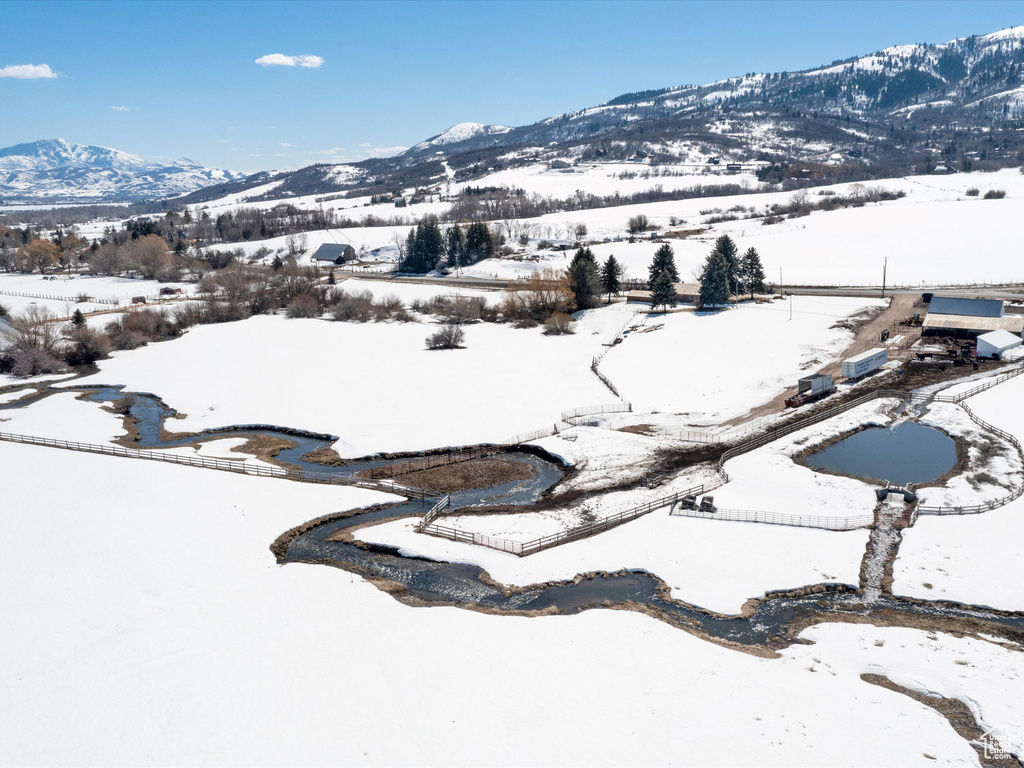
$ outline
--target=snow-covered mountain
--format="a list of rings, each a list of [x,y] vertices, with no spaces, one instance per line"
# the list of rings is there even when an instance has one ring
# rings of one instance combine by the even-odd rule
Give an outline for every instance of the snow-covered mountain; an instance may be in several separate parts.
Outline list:
[[[1006,167],[1024,160],[1024,26],[989,34],[962,38],[945,43],[901,45],[798,72],[752,73],[702,85],[685,85],[623,94],[604,103],[513,128],[468,122],[458,124],[396,156],[363,161],[336,174],[328,164],[277,175],[274,195],[285,197],[305,194],[429,188],[450,179],[478,179],[501,169],[560,160],[591,162],[632,160],[660,165],[763,161],[777,169],[765,179],[773,182],[791,178],[860,180],[926,171],[941,163],[956,170]],[[225,191],[236,192],[257,183],[249,179]],[[192,197],[210,199],[205,189]]]
[[[0,149],[0,200],[74,202],[129,201],[160,198],[185,194],[210,185],[241,179],[245,174],[206,168],[190,160],[182,159],[168,165],[160,165],[111,148],[71,143],[61,138],[26,143]]]
[[[507,133],[514,129],[504,126],[488,125],[472,122],[463,122],[449,128],[441,133],[415,145],[402,154],[409,155],[421,154],[426,151],[476,138],[499,135]]]

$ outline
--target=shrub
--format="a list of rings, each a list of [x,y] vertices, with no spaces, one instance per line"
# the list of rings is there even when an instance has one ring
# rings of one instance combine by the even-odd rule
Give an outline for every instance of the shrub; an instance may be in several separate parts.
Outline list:
[[[989,189],[984,195],[984,199],[1000,199],[1005,198],[1006,194],[1006,190],[996,189]]]
[[[63,366],[62,362],[55,356],[44,349],[28,347],[24,348],[12,348],[5,353],[4,358],[0,360],[0,371],[6,370],[16,377],[27,377],[58,372]]]
[[[318,317],[321,313],[321,308],[320,303],[317,298],[307,293],[301,293],[293,297],[288,304],[286,311],[287,316],[291,318],[311,318]]]
[[[105,356],[110,352],[112,345],[108,336],[93,330],[86,326],[82,326],[74,329],[68,336],[70,344],[65,351],[65,361],[71,366],[88,365]]]
[[[553,335],[574,334],[574,322],[571,316],[565,313],[559,312],[555,312],[544,322],[544,335]]]
[[[973,187],[966,190],[965,194],[968,196],[979,196],[979,188]]]
[[[368,291],[354,292],[350,294],[341,289],[336,288],[331,291],[328,298],[329,303],[329,310],[333,319],[337,321],[346,321],[367,322],[374,319],[374,314],[373,294]]]
[[[110,341],[114,348],[120,350],[129,350],[138,348],[147,344],[149,340],[146,335],[136,330],[122,330],[110,335]]]
[[[445,323],[437,332],[426,338],[426,344],[427,348],[432,350],[441,349],[455,349],[459,348],[464,340],[464,332],[460,326],[455,324]]]

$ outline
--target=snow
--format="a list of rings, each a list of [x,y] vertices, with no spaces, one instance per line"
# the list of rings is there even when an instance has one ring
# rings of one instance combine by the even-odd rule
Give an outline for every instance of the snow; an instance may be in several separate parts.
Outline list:
[[[573,579],[577,574],[625,569],[651,572],[667,583],[674,598],[722,614],[738,614],[748,598],[762,598],[765,592],[825,582],[856,584],[868,534],[864,531],[834,532],[747,523],[737,523],[672,516],[664,508],[596,536],[523,557],[414,532],[415,520],[400,520],[358,530],[357,539],[399,547],[404,554],[477,565],[502,584],[516,586]]]
[[[424,339],[437,330],[437,323],[342,323],[323,320],[291,320],[278,316],[262,316],[235,323],[194,327],[180,339],[127,352],[99,362],[100,372],[77,383],[123,384],[130,390],[154,393],[187,417],[167,423],[169,431],[193,431],[236,424],[263,423],[331,433],[341,438],[334,448],[347,457],[503,440],[514,434],[554,424],[563,410],[586,404],[613,402],[615,398],[589,370],[590,361],[629,318],[620,304],[586,313],[573,335],[544,337],[541,328],[523,330],[487,323],[466,326],[465,350],[427,351]]]
[[[1024,499],[1018,499],[1006,506],[980,514],[941,516],[921,515],[914,527],[906,531],[894,569],[894,593],[930,599],[945,599],[1011,610],[1024,610],[1024,588],[1012,572],[1012,565],[1024,557]],[[1024,414],[1019,406],[1024,390],[1024,377],[1015,377],[965,401],[980,418],[1012,434],[1019,440],[1024,439]],[[986,498],[979,494],[978,500],[967,503],[978,503]]]
[[[869,640],[879,634],[895,646],[893,631],[862,627],[822,627],[807,631],[817,645],[791,647],[779,659],[757,658],[705,642],[644,615],[596,610],[570,617],[496,617],[451,608],[409,609],[356,577],[323,566],[275,566],[267,546],[276,535],[308,518],[381,499],[380,494],[349,488],[326,488],[137,461],[74,453],[0,443],[8,513],[0,518],[5,541],[46,541],[46,547],[11,546],[0,564],[0,594],[5,620],[0,627],[0,761],[6,764],[151,765],[173,761],[191,765],[456,764],[492,765],[767,764],[935,765],[924,753],[938,754],[947,765],[977,765],[973,751],[936,712],[859,680],[859,665],[886,662]],[[917,656],[912,674],[942,691],[957,683],[1001,719],[1018,713],[1008,686],[1017,661],[993,645],[984,664],[959,670],[968,677],[958,681],[937,655]],[[63,482],[39,484],[38,467],[47,465]],[[436,658],[435,650],[459,648],[456,663]],[[112,486],[131,504],[110,501]],[[996,672],[1003,671],[1002,687],[987,684]]]
[[[863,313],[867,307],[882,307],[884,302],[869,299],[812,297],[797,296],[788,301],[765,304],[742,303],[731,310],[713,313],[685,312],[650,316],[644,328],[610,351],[599,367],[637,411],[670,411],[685,414],[689,424],[719,423],[741,415],[796,385],[796,380],[836,360],[852,339],[851,331],[832,327],[839,319]],[[657,375],[657,363],[667,375]]]
[[[86,443],[107,443],[125,433],[120,416],[104,409],[104,404],[78,399],[80,392],[50,395],[28,407],[0,410],[0,432],[58,439]]]
[[[187,283],[160,283],[154,280],[140,280],[117,277],[89,277],[82,275],[55,275],[49,280],[38,274],[0,273],[0,303],[13,314],[22,312],[31,305],[41,306],[59,317],[70,317],[76,308],[85,313],[110,310],[114,306],[105,302],[113,301],[120,305],[130,305],[132,297],[142,295],[151,301],[157,299],[162,287],[180,288],[184,294],[194,293],[195,285]],[[81,293],[102,301],[77,302],[77,298]],[[29,296],[17,296],[12,294],[33,294]]]

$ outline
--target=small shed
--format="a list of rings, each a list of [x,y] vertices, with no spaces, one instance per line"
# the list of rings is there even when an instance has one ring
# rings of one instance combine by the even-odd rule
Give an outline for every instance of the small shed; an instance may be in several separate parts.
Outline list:
[[[1003,353],[1022,345],[1022,338],[1004,329],[999,329],[994,331],[980,335],[977,339],[977,357],[993,358],[997,359],[1001,357]]]
[[[346,244],[324,243],[314,253],[311,258],[314,263],[321,264],[331,263],[329,264],[339,265],[355,259],[356,253],[352,245]]]

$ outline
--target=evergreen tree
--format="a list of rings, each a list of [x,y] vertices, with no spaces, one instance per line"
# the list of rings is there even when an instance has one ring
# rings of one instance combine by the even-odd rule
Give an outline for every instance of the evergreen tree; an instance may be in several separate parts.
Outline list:
[[[409,231],[406,241],[404,256],[400,259],[399,272],[410,271],[416,271],[415,265],[419,263],[416,254],[416,233],[414,228]]]
[[[491,233],[486,223],[475,221],[469,227],[466,233],[466,242],[465,246],[467,263],[471,264],[492,256],[494,251]]]
[[[714,251],[722,255],[726,263],[728,283],[730,294],[740,293],[741,289],[739,274],[739,254],[738,249],[734,241],[727,235],[722,235],[716,241]]]
[[[467,240],[465,231],[458,225],[453,225],[446,230],[445,237],[445,251],[448,262],[451,266],[458,268],[466,262],[466,244]]]
[[[700,298],[701,306],[720,305],[728,303],[730,296],[728,277],[728,266],[725,258],[716,248],[707,258],[701,274],[700,287]]]
[[[740,266],[740,271],[741,279],[753,300],[756,291],[764,291],[764,286],[765,274],[763,268],[758,252],[754,247],[750,247],[745,253],[742,258]]]
[[[602,265],[600,277],[602,291],[607,294],[609,303],[612,295],[618,295],[621,289],[620,282],[622,274],[622,268],[613,255],[609,255],[608,259]]]
[[[279,255],[275,254],[274,258],[271,264],[272,270],[276,272],[283,267],[283,263]]]
[[[80,328],[86,326],[86,320],[83,314],[80,309],[76,308],[73,314],[71,321],[71,325],[76,328]]]
[[[328,279],[328,285],[336,285],[336,280],[333,268],[329,270]]]
[[[667,272],[674,283],[679,281],[679,275],[674,260],[674,252],[670,245],[666,243],[659,247],[655,254],[649,269],[649,284],[653,287],[653,281],[663,272]]]
[[[414,272],[429,272],[435,268],[442,254],[443,248],[443,237],[439,226],[436,217],[428,216],[418,223],[415,231],[413,255],[408,259],[408,270]]]
[[[569,286],[574,295],[577,308],[582,309],[588,309],[597,306],[601,287],[600,273],[597,261],[590,249],[581,247],[576,253],[567,271]]]
[[[675,307],[677,304],[676,297],[675,282],[668,270],[664,270],[651,281],[651,302],[652,310],[659,306],[663,306],[666,312],[669,307]]]

